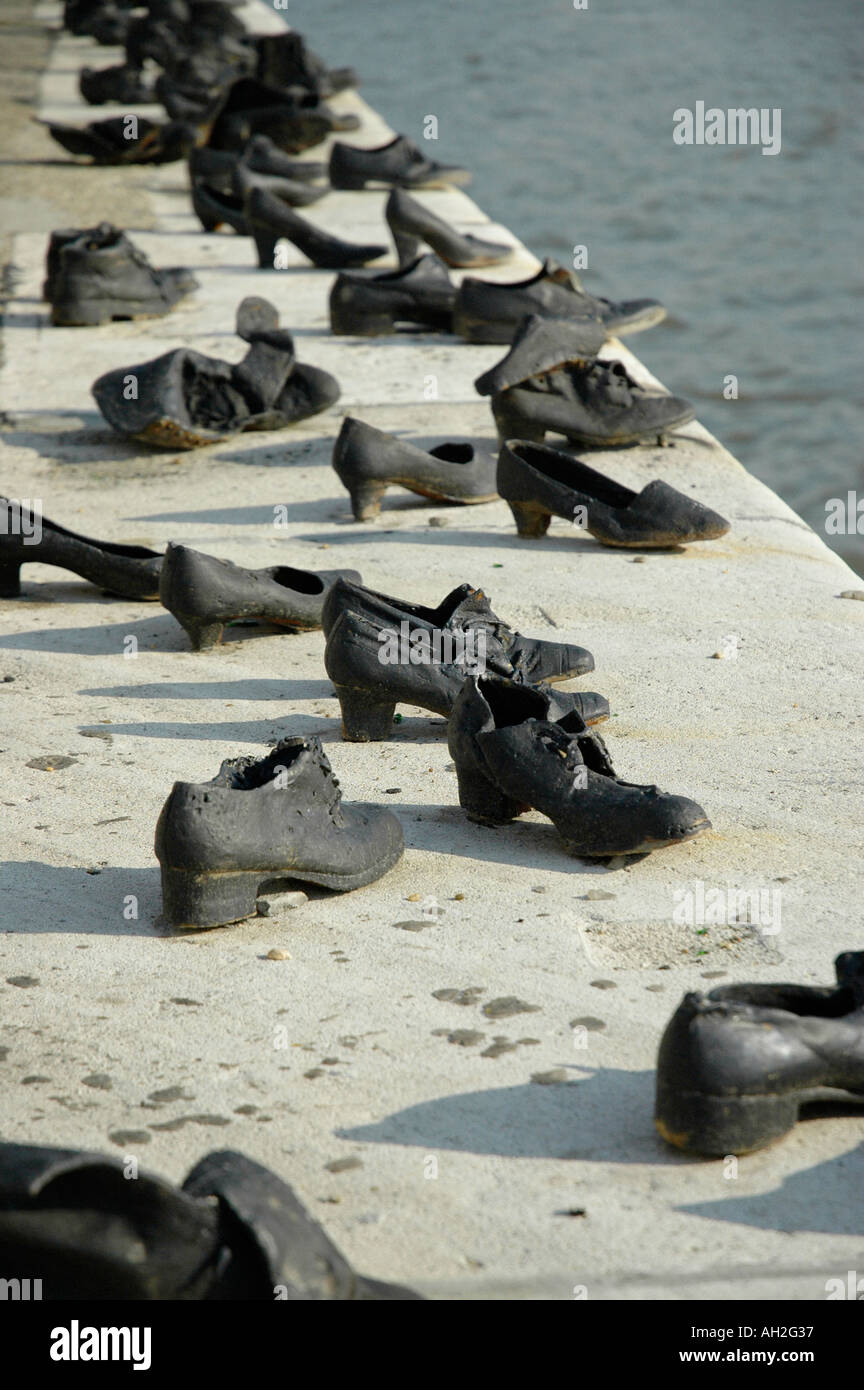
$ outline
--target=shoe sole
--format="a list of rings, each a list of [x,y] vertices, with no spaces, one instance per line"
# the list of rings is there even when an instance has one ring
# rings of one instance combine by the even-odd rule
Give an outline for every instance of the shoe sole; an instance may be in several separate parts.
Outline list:
[[[675,1090],[658,1085],[655,1119],[655,1126],[665,1142],[682,1151],[708,1157],[718,1158],[755,1152],[781,1140],[796,1126],[802,1105],[821,1100],[836,1101],[864,1101],[863,1096],[836,1088],[810,1088],[787,1095],[765,1094],[722,1096],[701,1092]]]
[[[165,317],[187,296],[183,295],[173,304],[161,310],[141,308],[132,308],[120,301],[110,302],[82,302],[73,311],[52,310],[51,319],[52,326],[96,326],[115,321],[137,321]]]
[[[363,887],[383,877],[401,858],[404,846],[363,872],[346,875],[322,873],[292,868],[253,871],[193,872],[162,866],[163,915],[176,929],[205,930],[237,923],[255,915],[257,910],[257,897],[269,885],[284,883],[307,883],[339,892],[349,892]]]

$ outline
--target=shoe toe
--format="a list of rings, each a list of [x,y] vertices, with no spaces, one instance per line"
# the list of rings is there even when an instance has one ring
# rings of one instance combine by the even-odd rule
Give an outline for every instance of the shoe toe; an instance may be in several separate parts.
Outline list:
[[[667,317],[667,309],[655,299],[638,299],[620,302],[612,306],[608,325],[611,331],[627,331],[631,332],[646,329],[659,323]]]
[[[645,847],[673,844],[687,840],[712,827],[703,808],[696,802],[686,797],[669,794],[650,792],[654,805],[647,809],[645,833]]]

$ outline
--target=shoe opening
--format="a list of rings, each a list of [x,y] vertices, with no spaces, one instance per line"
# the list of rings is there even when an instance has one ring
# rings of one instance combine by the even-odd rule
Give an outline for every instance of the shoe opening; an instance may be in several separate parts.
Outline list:
[[[461,443],[445,443],[434,448],[429,451],[431,456],[444,461],[457,464],[470,464],[474,458],[474,450],[472,445]]]
[[[293,742],[285,740],[263,759],[243,758],[233,761],[227,768],[227,784],[234,790],[253,790],[263,787],[274,780],[279,770],[289,770],[307,747],[303,739]]]
[[[275,582],[282,586],[297,592],[310,595],[320,595],[323,591],[325,586],[320,577],[313,573],[288,567],[278,567],[273,575]]]
[[[477,682],[479,691],[486,700],[492,712],[496,728],[509,727],[533,719],[544,720],[548,718],[548,700],[541,692],[513,682],[485,677],[480,677]]]

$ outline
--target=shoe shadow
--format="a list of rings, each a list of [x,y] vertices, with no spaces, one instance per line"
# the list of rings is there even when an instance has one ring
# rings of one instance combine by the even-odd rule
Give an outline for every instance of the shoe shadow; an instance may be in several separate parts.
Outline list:
[[[680,1205],[676,1210],[690,1215],[763,1229],[793,1233],[805,1231],[839,1235],[864,1235],[864,1212],[859,1197],[864,1187],[864,1145],[860,1145],[844,1154],[787,1176],[778,1187],[769,1192],[739,1197],[729,1196],[724,1200]],[[861,1120],[863,1104],[850,1101],[847,1105],[821,1104],[802,1108],[802,1121],[854,1114]]]
[[[39,861],[8,861],[0,867],[0,890],[6,903],[15,903],[14,926],[5,929],[13,934],[38,934],[69,933],[105,936],[147,936],[169,934],[154,925],[161,908],[159,868],[105,867],[92,874],[85,868],[56,867]]]
[[[136,652],[149,650],[189,652],[189,644],[187,636],[171,616],[157,607],[152,617],[127,622],[96,624],[91,626],[31,631],[0,636],[0,649],[20,649],[88,656],[118,655],[134,661]],[[129,647],[128,638],[135,638],[135,647]]]
[[[585,1161],[676,1165],[681,1159],[660,1142],[652,1123],[654,1075],[651,1071],[625,1071],[613,1068],[590,1071],[567,1058],[554,1062],[573,1077],[569,1082],[552,1085],[528,1084],[471,1091],[427,1101],[394,1112],[376,1122],[333,1131],[337,1137],[357,1142],[419,1147],[432,1151],[462,1152],[511,1158],[548,1158]],[[484,1020],[482,1015],[472,1017],[479,1031],[488,1031],[489,1042],[502,1025]],[[530,1034],[530,1022],[516,1022],[510,1025]],[[530,1064],[530,1051],[525,1049],[526,1069]],[[433,1042],[447,1046],[444,1038]],[[492,1068],[492,1060],[480,1058]]]
[[[333,688],[329,681],[275,680],[245,678],[241,681],[156,682],[84,689],[77,693],[81,695],[129,699],[160,700],[230,700],[265,701],[287,699],[292,701],[325,699],[334,696]]]

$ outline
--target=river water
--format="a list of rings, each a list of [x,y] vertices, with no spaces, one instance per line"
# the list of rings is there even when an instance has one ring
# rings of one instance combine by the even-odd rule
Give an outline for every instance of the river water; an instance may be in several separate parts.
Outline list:
[[[862,73],[864,69],[864,5],[861,0],[591,0],[580,10],[569,0],[291,0],[283,15],[332,64],[357,66],[364,96],[392,124],[442,160],[467,163],[475,175],[470,194],[492,218],[509,226],[534,252],[571,262],[574,245],[587,247],[586,289],[613,297],[656,296],[670,311],[666,323],[631,340],[639,356],[670,390],[695,402],[698,416],[750,470],[782,495],[839,552],[864,574],[864,517],[839,536],[826,535],[826,501],[853,491],[864,501],[862,433],[864,203],[862,199]],[[760,145],[676,144],[673,112],[706,108],[754,108],[780,112],[780,152],[763,155]],[[438,143],[424,143],[424,119],[438,117]]]

